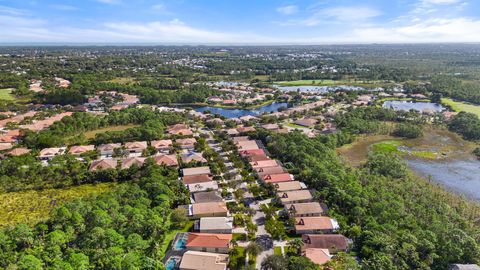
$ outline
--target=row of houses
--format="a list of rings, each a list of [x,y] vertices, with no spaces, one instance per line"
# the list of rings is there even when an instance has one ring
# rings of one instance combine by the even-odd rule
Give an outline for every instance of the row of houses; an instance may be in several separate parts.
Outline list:
[[[295,179],[293,175],[289,174],[278,160],[271,159],[264,149],[261,143],[250,139],[245,136],[240,137],[234,137],[233,141],[242,157],[248,161],[259,181],[266,185],[272,185],[276,192],[276,196],[284,206],[284,210],[290,217],[295,219],[294,229],[296,233],[302,235],[302,240],[304,243],[302,250],[302,255],[307,257],[314,262],[321,265],[327,262],[331,259],[332,255],[340,251],[347,251],[350,241],[342,235],[334,233],[339,229],[339,225],[336,220],[327,216],[328,210],[326,205],[317,201],[312,195],[312,191],[308,189],[304,183]]]

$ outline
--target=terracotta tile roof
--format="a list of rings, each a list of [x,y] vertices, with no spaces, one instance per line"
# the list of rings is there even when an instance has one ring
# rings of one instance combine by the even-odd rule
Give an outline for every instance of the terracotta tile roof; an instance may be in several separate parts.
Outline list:
[[[30,149],[26,148],[25,148],[19,147],[21,148],[16,148],[12,150],[7,154],[10,154],[12,156],[18,156],[30,153],[31,151]]]
[[[200,233],[189,233],[186,245],[187,248],[192,247],[197,247],[218,248],[228,248],[232,239],[232,234],[220,234]]]
[[[302,255],[308,258],[313,262],[319,265],[322,265],[328,262],[331,258],[331,257],[328,250],[329,249],[306,248],[302,253]]]
[[[269,174],[262,177],[262,180],[266,183],[276,183],[283,182],[292,181],[294,180],[293,175],[292,175],[288,173],[282,173],[278,174]]]
[[[129,142],[125,143],[125,148],[128,150],[136,150],[134,149],[142,150],[146,149],[148,146],[146,141],[136,141],[134,142]]]
[[[245,141],[249,141],[249,140],[248,136],[237,136],[239,137],[235,137],[234,136],[233,141],[236,145],[238,142]]]
[[[266,155],[265,151],[262,149],[252,149],[248,150],[243,150],[239,151],[239,154],[244,157],[246,156],[259,155]]]
[[[151,146],[157,149],[163,149],[170,148],[173,144],[172,140],[168,139],[164,139],[166,140],[157,140],[151,141]]]
[[[107,152],[115,150],[113,149],[121,148],[121,144],[119,143],[111,143],[107,144],[103,144],[98,146],[97,149],[98,150],[101,152]]]
[[[178,163],[177,156],[174,154],[170,155],[161,155],[153,156],[153,160],[154,160],[156,164],[160,165],[173,166],[178,166]]]
[[[41,150],[39,154],[39,157],[48,157],[56,155],[62,153],[64,149],[60,148],[52,147],[54,148],[46,148]]]
[[[202,153],[188,152],[190,153],[182,154],[181,156],[182,162],[185,163],[196,162],[207,163],[207,161],[202,155]]]
[[[0,135],[0,143],[11,143],[16,142],[16,138],[14,136],[4,135]]]
[[[187,251],[183,256],[180,265],[180,269],[185,270],[224,270],[227,268],[228,260],[228,255],[224,254],[211,253],[194,251]]]
[[[144,163],[146,159],[145,157],[129,157],[131,158],[126,158],[121,160],[121,169],[125,169],[129,168],[134,165],[141,167]]]
[[[220,213],[227,213],[228,209],[225,202],[210,202],[206,203],[196,203],[192,205],[192,209],[193,215],[211,214]]]
[[[12,148],[14,146],[10,143],[0,143],[0,151],[3,150],[7,150]]]
[[[289,210],[292,214],[299,215],[315,214],[319,214],[320,215],[324,213],[324,210],[320,203],[316,202],[308,202],[306,203],[297,203],[293,204],[285,205],[285,208]]]
[[[203,174],[211,174],[210,169],[208,166],[204,166],[202,167],[186,168],[182,170],[184,176],[198,175]]]
[[[273,185],[275,189],[279,192],[286,191],[300,190],[303,189],[301,182],[297,181],[287,181],[289,182],[284,182],[274,183]]]
[[[250,162],[260,161],[271,160],[270,157],[269,157],[264,154],[260,154],[262,155],[253,155],[247,156],[247,160]]]
[[[94,160],[91,164],[89,170],[92,171],[108,169],[115,169],[117,165],[117,160],[113,159],[102,159],[98,160]]]
[[[295,191],[291,191],[281,192],[277,193],[283,204],[296,201],[308,200],[313,198],[309,190],[293,190]]]
[[[264,160],[266,161],[262,161],[250,162],[250,165],[254,168],[264,168],[269,167],[280,166],[279,162],[276,160]]]
[[[195,138],[187,138],[183,139],[177,139],[176,142],[178,145],[182,147],[183,146],[195,146],[193,145],[197,142]]]
[[[183,183],[186,184],[190,184],[206,182],[212,181],[212,178],[210,174],[197,174],[199,175],[184,176],[182,179]]]
[[[254,132],[255,130],[256,129],[252,126],[248,126],[246,127],[241,127],[237,128],[237,130],[239,133]]]
[[[193,133],[189,127],[184,124],[175,124],[177,125],[170,126],[168,129],[168,133],[175,135],[186,135],[184,136],[192,135]]]
[[[333,230],[337,229],[332,219],[328,217],[324,217],[322,216],[320,217],[299,217],[295,218],[295,228],[297,231],[312,230]]]
[[[278,166],[267,167],[263,167],[255,168],[255,170],[260,177],[261,177],[268,174],[274,174],[283,173],[287,171],[281,166],[276,165]]]
[[[347,251],[349,243],[348,239],[344,236],[340,234],[305,234],[301,236],[304,243],[304,248],[317,248],[328,249],[331,253],[335,253],[339,251]]]
[[[260,149],[256,141],[249,140],[247,141],[240,141],[236,143],[237,147],[238,150],[240,151],[249,150]]]
[[[86,152],[95,150],[95,146],[93,145],[86,145],[82,146],[72,146],[69,151],[69,154],[75,155],[79,155]]]

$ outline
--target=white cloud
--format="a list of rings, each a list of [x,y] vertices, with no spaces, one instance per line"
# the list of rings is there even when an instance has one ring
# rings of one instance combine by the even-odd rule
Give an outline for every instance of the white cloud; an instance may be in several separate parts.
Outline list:
[[[447,5],[460,3],[463,0],[423,0],[422,3],[427,4],[431,4],[438,5],[436,4],[443,5]]]
[[[23,15],[27,13],[27,11],[26,10],[18,9],[0,5],[0,14],[5,14],[18,16],[19,15]]]
[[[58,10],[69,11],[78,10],[78,8],[74,6],[61,4],[53,4],[55,5],[50,5],[50,7]]]
[[[357,7],[353,6],[341,6],[337,7],[324,8],[314,11],[312,15],[305,19],[297,20],[290,20],[286,22],[281,22],[280,25],[296,25],[315,26],[321,24],[336,24],[340,23],[344,24],[346,23],[357,24],[361,23],[362,24],[366,23],[370,19],[381,15],[382,14],[379,10],[369,7],[359,6]]]
[[[278,12],[285,15],[289,15],[294,14],[298,12],[298,7],[294,5],[288,5],[279,7],[276,9],[277,11]]]

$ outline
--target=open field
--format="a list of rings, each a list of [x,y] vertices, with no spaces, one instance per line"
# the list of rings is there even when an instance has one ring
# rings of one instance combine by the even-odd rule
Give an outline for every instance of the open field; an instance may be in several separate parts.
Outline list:
[[[454,111],[458,112],[463,111],[470,113],[476,114],[479,118],[480,116],[480,106],[464,102],[456,101],[452,99],[448,98],[442,98],[442,103],[451,107]]]
[[[4,89],[0,89],[0,100],[6,100],[11,101],[15,99],[15,97],[10,93],[14,90],[11,88],[8,88]]]
[[[118,77],[120,78],[115,78],[107,82],[122,84],[125,85],[135,82],[135,79],[130,77]]]
[[[131,128],[139,126],[140,125],[120,125],[118,126],[113,126],[99,129],[86,132],[84,134],[87,139],[91,139],[95,137],[96,134],[105,132],[110,131],[122,131]]]
[[[307,80],[285,81],[278,81],[274,83],[283,86],[324,86],[343,85],[367,86],[366,85],[372,86],[378,84],[385,84],[390,82],[381,81],[377,80],[368,81],[356,80],[332,80],[327,79],[323,80]]]
[[[61,189],[48,189],[40,191],[30,190],[32,191],[13,192],[0,194],[0,227],[4,226],[13,225],[19,223],[25,223],[32,224],[47,218],[51,210],[63,202],[76,198],[96,193],[97,194],[103,193],[111,189],[115,185],[111,183],[102,183],[95,185],[84,185]]]
[[[392,152],[410,158],[417,158],[429,160],[455,159],[460,158],[471,157],[470,153],[475,149],[475,144],[464,140],[459,136],[445,129],[439,128],[427,127],[424,131],[424,136],[414,139],[405,139],[384,135],[360,136],[354,143],[337,148],[337,153],[349,163],[353,166],[360,166],[366,159],[369,151],[386,152]]]

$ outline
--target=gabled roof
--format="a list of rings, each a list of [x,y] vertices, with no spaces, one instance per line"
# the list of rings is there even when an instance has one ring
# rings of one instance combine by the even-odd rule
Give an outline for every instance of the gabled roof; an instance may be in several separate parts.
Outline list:
[[[331,258],[331,256],[328,250],[329,249],[306,248],[302,253],[302,255],[308,258],[313,262],[319,265],[322,265],[328,262]]]
[[[121,160],[121,169],[125,169],[129,168],[134,165],[141,167],[144,163],[146,159],[145,157],[129,157],[131,158],[126,158]]]
[[[178,166],[178,163],[177,156],[174,154],[170,155],[157,155],[152,157],[156,164],[160,165],[173,166]]]
[[[297,203],[284,206],[291,212],[299,215],[312,214],[323,214],[324,210],[320,204],[321,203],[315,202],[309,202],[305,203]]]
[[[268,167],[263,167],[255,168],[255,170],[259,176],[263,176],[268,174],[272,174],[283,173],[287,171],[281,166],[277,165],[276,166]]]
[[[280,166],[279,162],[276,160],[264,160],[266,161],[262,161],[250,162],[250,165],[254,168],[262,168],[269,167]]]
[[[296,181],[287,181],[289,182],[284,182],[274,183],[273,185],[275,189],[279,192],[286,191],[300,190],[304,188],[301,183],[302,182]]]
[[[228,248],[232,239],[232,234],[220,234],[200,233],[190,233],[187,240],[186,247],[197,247],[218,248]]]
[[[164,139],[166,140],[157,140],[151,141],[151,146],[157,149],[160,148],[167,148],[171,147],[173,143],[172,140],[168,139]]]
[[[121,148],[121,144],[119,143],[111,143],[107,144],[98,145],[97,150],[101,152],[108,151],[113,151],[114,149]]]
[[[193,145],[197,142],[195,138],[185,138],[183,139],[177,139],[176,142],[178,145],[183,146],[189,146]]]
[[[269,174],[262,177],[262,180],[266,183],[274,183],[285,182],[294,180],[293,175],[292,175],[288,173],[281,173],[279,174]]]
[[[83,145],[78,146],[72,146],[69,151],[69,154],[76,155],[78,155],[86,152],[95,150],[95,146],[93,145]]]
[[[304,248],[319,248],[328,249],[332,252],[343,251],[347,251],[349,242],[346,237],[340,234],[305,234],[301,236],[304,243]]]
[[[190,184],[206,182],[212,181],[212,176],[209,174],[199,174],[195,175],[185,176],[182,178],[183,183],[186,184]]]
[[[102,159],[98,160],[94,160],[91,164],[89,170],[92,171],[107,169],[115,169],[117,165],[117,160],[113,159]]]
[[[46,148],[41,150],[39,154],[40,157],[47,157],[56,155],[62,153],[64,149],[63,148],[53,147],[51,148]]]
[[[205,203],[198,203],[192,204],[192,211],[193,215],[211,214],[218,213],[227,213],[228,209],[225,202],[209,202]]]
[[[299,217],[295,218],[295,228],[297,231],[312,230],[334,230],[338,229],[338,225],[336,221],[328,217],[324,217],[323,216],[319,217]]]
[[[233,229],[233,225],[230,219],[226,217],[205,217],[200,219],[200,230],[231,230]]]
[[[142,150],[146,149],[148,146],[146,141],[137,141],[133,142],[129,142],[125,143],[125,148],[129,150],[137,149]]]
[[[195,202],[196,203],[215,202],[219,202],[223,201],[223,199],[218,192],[219,191],[208,191],[204,192],[198,192],[193,194],[193,198]]]
[[[17,148],[13,149],[7,153],[10,154],[12,156],[18,156],[30,153],[31,151],[30,149],[21,147],[19,148]]]
[[[182,153],[181,158],[183,163],[197,162],[206,163],[207,161],[202,155],[201,153],[191,152],[183,154]]]
[[[211,174],[210,169],[208,166],[204,166],[202,167],[186,168],[181,171],[183,171],[183,175],[186,176],[196,175],[205,174]]]
[[[289,202],[305,200],[308,200],[313,198],[309,190],[293,190],[295,191],[291,191],[281,192],[277,193],[279,197],[284,204]]]

